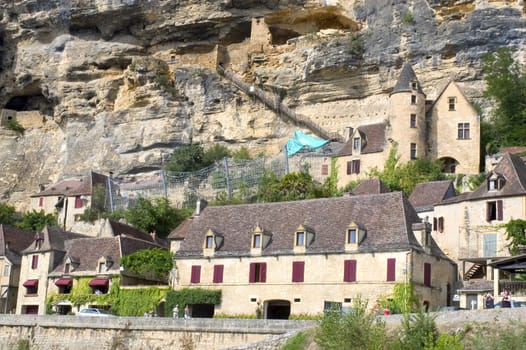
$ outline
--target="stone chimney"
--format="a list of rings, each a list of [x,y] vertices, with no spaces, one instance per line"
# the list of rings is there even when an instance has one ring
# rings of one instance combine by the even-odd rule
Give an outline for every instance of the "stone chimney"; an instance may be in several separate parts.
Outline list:
[[[203,199],[198,199],[196,203],[196,207],[195,216],[199,216],[202,211],[203,210],[204,210],[207,205],[207,201]]]
[[[426,252],[430,252],[431,227],[431,226],[426,219],[426,221],[419,223],[413,223],[412,226],[412,230],[415,237]]]

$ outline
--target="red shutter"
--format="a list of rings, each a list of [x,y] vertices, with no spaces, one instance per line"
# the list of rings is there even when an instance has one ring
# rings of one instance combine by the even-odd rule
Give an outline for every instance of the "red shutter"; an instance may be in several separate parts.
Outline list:
[[[345,260],[344,263],[344,282],[355,282],[356,280],[356,260]]]
[[[258,282],[266,282],[266,263],[260,263],[260,281]]]
[[[37,269],[38,267],[38,255],[33,255],[32,258],[32,266],[31,264],[32,269]]]
[[[355,173],[358,174],[360,173],[360,160],[356,160],[355,163]]]
[[[295,261],[294,263],[293,261],[292,272],[292,282],[304,282],[304,262],[302,261]]]
[[[75,208],[82,208],[83,206],[83,202],[80,196],[76,196],[75,199]]]
[[[388,282],[392,282],[395,281],[396,274],[395,276],[396,259],[394,258],[390,258],[388,259],[387,260],[387,280]]]
[[[39,199],[39,207],[42,207],[43,205],[44,199],[45,198],[41,197]]]
[[[215,265],[214,268],[213,283],[222,283],[223,281],[223,275],[224,265]]]
[[[431,264],[429,263],[424,263],[424,285],[428,287],[432,286],[431,285]]]
[[[497,220],[502,221],[503,219],[503,204],[502,200],[498,200],[496,204],[497,208]]]
[[[191,283],[200,283],[200,278],[201,266],[199,265],[193,265],[191,269]]]
[[[348,161],[347,164],[347,175],[352,174],[352,161]]]
[[[323,164],[322,166],[321,173],[323,175],[328,175],[328,166],[327,164]]]
[[[489,203],[486,203],[486,221],[491,221],[491,203],[487,202]]]
[[[255,276],[256,264],[254,263],[250,263],[249,272],[249,283],[254,283],[255,281]]]

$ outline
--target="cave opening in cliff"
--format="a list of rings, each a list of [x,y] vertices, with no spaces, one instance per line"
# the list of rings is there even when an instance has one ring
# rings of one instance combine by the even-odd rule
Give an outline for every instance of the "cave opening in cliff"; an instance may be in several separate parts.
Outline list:
[[[44,114],[50,115],[53,111],[53,107],[52,103],[45,98],[39,88],[36,90],[31,90],[21,94],[16,95],[10,98],[4,108],[19,111],[38,111]]]
[[[229,30],[225,35],[220,38],[220,44],[225,45],[233,44],[242,42],[251,36],[251,22],[241,22],[243,23],[238,23]]]

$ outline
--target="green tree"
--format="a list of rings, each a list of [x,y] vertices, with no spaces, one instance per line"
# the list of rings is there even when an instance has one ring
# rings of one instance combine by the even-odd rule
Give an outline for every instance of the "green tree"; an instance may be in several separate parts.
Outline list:
[[[433,161],[426,158],[413,160],[404,164],[398,164],[399,158],[397,154],[397,148],[393,147],[385,164],[383,170],[376,168],[371,169],[368,174],[369,177],[378,177],[393,191],[402,191],[409,196],[417,183],[441,180],[445,178],[442,172],[442,163],[439,161]]]
[[[121,259],[121,265],[124,267],[125,271],[129,271],[142,276],[166,279],[173,266],[172,254],[168,250],[157,248],[145,249],[137,251],[129,255],[125,256]]]
[[[203,162],[202,167],[205,167],[211,165],[217,161],[221,160],[226,157],[230,157],[230,152],[227,147],[223,146],[224,145],[215,144],[215,145],[205,151],[203,155]]]
[[[257,193],[258,200],[262,202],[276,202],[281,199],[281,195],[279,187],[279,180],[277,176],[272,172],[266,171],[260,179],[258,186]]]
[[[9,225],[15,225],[20,219],[19,215],[16,211],[15,207],[5,204],[0,204],[0,224]]]
[[[38,211],[33,210],[25,213],[22,218],[21,221],[16,224],[16,227],[26,230],[35,231],[40,231],[46,226],[58,226],[57,217],[52,214],[47,214],[42,210]]]
[[[199,145],[183,145],[174,149],[174,150],[167,164],[167,170],[177,172],[189,172],[196,171],[202,168],[204,152],[202,147]]]
[[[512,56],[512,50],[509,48],[500,48],[496,52],[487,54],[483,56],[483,71],[486,84],[485,96],[491,98],[495,103],[491,119],[488,124],[481,124],[485,129],[489,127],[491,129],[483,130],[482,134],[483,140],[486,144],[486,149],[491,149],[496,147],[524,145],[526,142],[526,74],[523,66],[516,62]]]
[[[508,246],[512,255],[516,255],[519,254],[519,251],[522,246],[526,246],[526,221],[522,219],[511,219],[507,224],[502,225],[506,231],[506,238],[509,242]]]
[[[169,201],[163,197],[151,199],[139,198],[134,207],[122,213],[122,214],[129,224],[146,232],[150,232],[155,231],[159,237],[165,237],[185,219],[191,212],[191,210],[185,209],[179,209],[171,207]]]
[[[237,160],[248,160],[252,159],[249,151],[246,147],[242,146],[242,147],[237,150],[238,151],[233,152],[232,157]]]
[[[435,349],[435,346],[439,337],[439,333],[435,321],[436,315],[432,315],[421,310],[412,314],[404,314],[402,321],[402,327],[400,337],[392,344],[390,348],[398,350],[410,350]]]
[[[105,212],[106,188],[103,184],[96,184],[93,189],[92,194],[90,207],[86,208],[84,212],[80,216],[80,220],[88,222],[93,222],[98,219],[105,216]]]

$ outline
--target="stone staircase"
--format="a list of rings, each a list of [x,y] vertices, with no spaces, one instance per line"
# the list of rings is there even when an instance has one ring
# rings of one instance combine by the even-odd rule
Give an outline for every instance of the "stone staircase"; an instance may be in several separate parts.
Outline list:
[[[218,64],[217,70],[221,75],[230,81],[246,94],[257,97],[260,100],[267,106],[280,115],[286,117],[290,120],[298,124],[303,125],[309,129],[318,136],[324,139],[332,141],[345,142],[345,139],[339,134],[326,131],[311,119],[307,116],[298,114],[293,110],[288,107],[281,102],[279,97],[275,94],[270,92],[266,92],[259,88],[252,85],[248,85],[242,78],[231,71]]]

